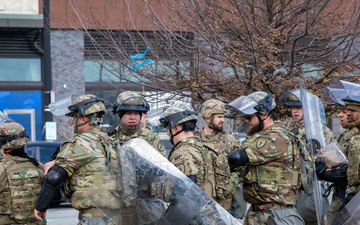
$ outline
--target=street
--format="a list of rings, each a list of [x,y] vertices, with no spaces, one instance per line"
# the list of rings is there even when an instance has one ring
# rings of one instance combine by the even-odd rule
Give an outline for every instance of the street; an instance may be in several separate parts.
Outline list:
[[[47,225],[76,225],[78,221],[78,211],[72,208],[70,204],[71,203],[62,203],[61,205],[53,208],[48,209],[46,217],[47,221]]]
[[[46,217],[47,221],[47,225],[76,225],[78,221],[78,211],[72,208],[69,203],[62,203],[61,205],[53,208],[48,209]],[[238,220],[242,225],[243,221],[244,220],[238,219]]]

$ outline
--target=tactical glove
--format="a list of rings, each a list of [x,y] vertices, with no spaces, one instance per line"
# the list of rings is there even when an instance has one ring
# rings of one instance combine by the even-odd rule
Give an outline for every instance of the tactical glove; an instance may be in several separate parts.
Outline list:
[[[320,180],[324,180],[325,172],[327,168],[325,164],[322,160],[318,159],[317,159],[315,163],[316,169],[316,174],[318,179]]]

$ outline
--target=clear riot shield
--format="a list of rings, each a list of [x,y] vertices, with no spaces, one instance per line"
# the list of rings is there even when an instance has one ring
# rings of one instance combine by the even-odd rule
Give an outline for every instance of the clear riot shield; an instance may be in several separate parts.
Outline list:
[[[340,225],[338,224],[347,225],[360,225],[360,192],[358,192],[344,208],[339,212],[331,223],[333,225]]]
[[[315,138],[320,144],[320,148],[325,148],[325,139],[322,131],[325,119],[324,107],[322,103],[318,97],[306,91],[304,83],[301,79],[300,81],[300,91],[303,113],[304,120],[305,126],[305,131],[307,143],[312,143]],[[322,225],[326,214],[324,211],[321,192],[321,184],[317,178],[316,173],[315,163],[312,164],[313,170],[312,176],[313,184],[314,198],[316,210],[317,222],[318,225]],[[315,147],[313,144],[309,145],[311,149],[311,155],[315,158],[317,154]]]
[[[193,182],[144,140],[137,138],[130,140],[122,147],[126,157],[132,165],[133,170],[136,175],[136,181],[137,185],[142,184],[146,184],[150,187],[156,187],[156,189],[163,190],[163,193],[156,194],[161,197],[164,193],[171,196],[167,209],[157,218],[145,224],[168,225],[205,224],[230,225],[242,224],[237,220],[203,191]],[[126,199],[130,207],[133,202],[130,196],[134,196],[131,187],[128,194],[128,198],[121,197],[121,199]],[[147,213],[143,211],[136,211],[135,214]],[[158,180],[162,185],[160,186]],[[131,206],[129,209],[133,209]]]
[[[331,105],[335,104],[339,104],[344,106],[345,104],[343,100],[346,96],[347,95],[345,90],[343,89],[338,88],[324,87],[326,88],[322,88],[320,92],[321,98],[324,103]]]

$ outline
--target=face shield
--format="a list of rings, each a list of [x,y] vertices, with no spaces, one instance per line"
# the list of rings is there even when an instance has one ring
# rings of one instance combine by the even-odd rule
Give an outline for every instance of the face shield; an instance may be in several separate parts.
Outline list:
[[[257,113],[257,110],[254,108],[259,104],[252,99],[247,96],[241,96],[229,103],[226,107],[229,111],[230,116],[238,116],[242,117],[248,115],[252,115]]]
[[[63,99],[50,103],[49,106],[50,112],[55,116],[63,116],[71,112],[69,108],[69,107],[73,105],[73,100],[76,99],[76,96],[70,96]]]
[[[336,88],[346,90],[340,94],[339,98],[342,99],[347,99],[351,101],[360,101],[360,85],[358,84],[337,79],[331,82],[330,87],[331,88]]]
[[[159,120],[164,117],[163,112],[165,109],[169,107],[170,106],[165,106],[157,109],[151,110],[147,112],[148,123],[155,127],[161,126],[161,124]]]
[[[327,87],[321,89],[320,94],[322,101],[327,104],[332,105],[338,104],[344,106],[345,106],[345,104],[343,100],[344,96],[347,96],[346,91],[345,89],[335,88]]]
[[[283,105],[291,107],[302,106],[300,94],[300,90],[298,89],[295,89],[288,91],[281,94],[278,98],[278,103],[279,105]]]

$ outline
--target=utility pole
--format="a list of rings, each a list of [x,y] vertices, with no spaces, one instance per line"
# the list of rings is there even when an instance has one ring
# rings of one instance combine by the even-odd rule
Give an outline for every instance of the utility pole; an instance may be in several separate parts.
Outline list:
[[[43,115],[43,128],[45,124],[45,123],[53,121],[53,117],[51,112],[49,111],[48,106],[49,105],[51,101],[52,89],[52,74],[51,53],[50,20],[50,0],[43,0],[43,33],[42,31],[43,37],[43,48],[44,52],[42,64],[43,66],[43,110],[44,108]],[[44,138],[44,133],[43,135],[43,140]]]

